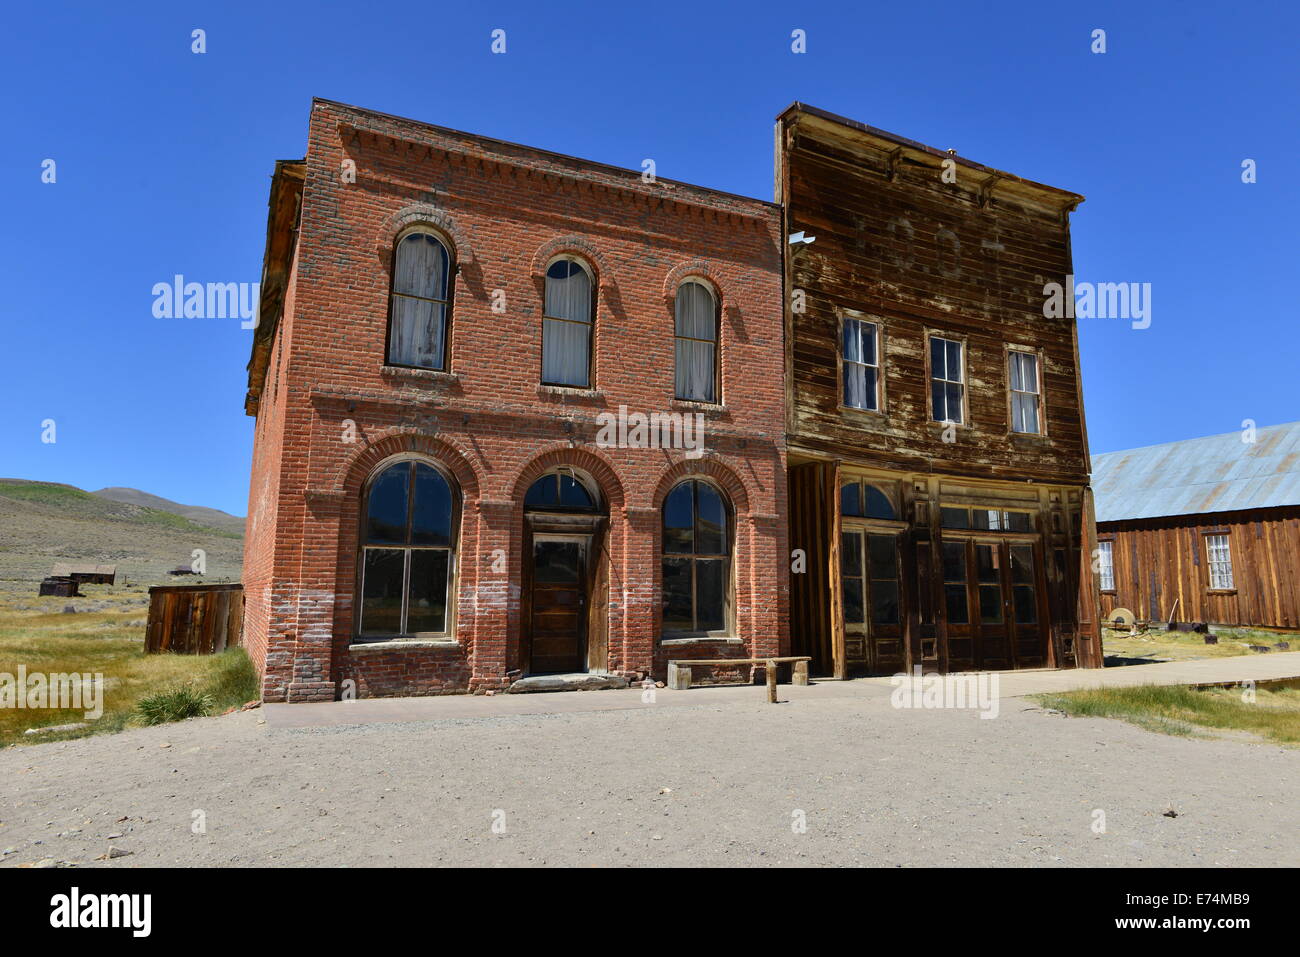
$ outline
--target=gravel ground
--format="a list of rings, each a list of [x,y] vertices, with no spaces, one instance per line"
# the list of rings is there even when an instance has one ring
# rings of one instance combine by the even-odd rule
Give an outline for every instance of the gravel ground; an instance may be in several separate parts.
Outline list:
[[[0,866],[71,863],[96,867],[111,847],[125,853],[106,866],[411,865],[1031,865],[1035,866],[1196,865],[1269,866],[1300,864],[1300,751],[1244,741],[1186,739],[1153,734],[1114,720],[1064,718],[1019,699],[1005,700],[1000,718],[984,721],[971,711],[894,711],[886,687],[861,696],[768,704],[733,701],[697,706],[583,713],[509,716],[309,729],[272,728],[254,711],[68,742],[6,749],[0,761]],[[1097,809],[1105,812],[1105,834],[1092,830]],[[796,810],[805,813],[806,832],[795,832]],[[195,812],[202,812],[206,830],[195,834]]]

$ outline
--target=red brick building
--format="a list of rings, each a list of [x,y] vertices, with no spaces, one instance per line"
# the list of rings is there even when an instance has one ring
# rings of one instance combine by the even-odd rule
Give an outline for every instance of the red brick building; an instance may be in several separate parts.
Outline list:
[[[260,317],[250,363],[246,412],[257,417],[245,558],[245,644],[260,669],[266,701],[479,691],[536,673],[664,674],[668,658],[772,655],[788,648],[781,216],[770,204],[317,99],[313,102],[306,159],[278,162],[272,182]]]

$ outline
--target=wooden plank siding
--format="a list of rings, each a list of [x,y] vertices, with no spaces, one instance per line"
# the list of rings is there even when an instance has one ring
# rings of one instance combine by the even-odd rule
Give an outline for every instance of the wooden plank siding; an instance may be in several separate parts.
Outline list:
[[[146,632],[146,653],[213,654],[240,645],[243,617],[243,591],[241,585],[157,586],[150,588],[150,603]]]
[[[790,244],[786,257],[787,439],[790,459],[791,547],[807,550],[807,574],[792,574],[792,653],[812,655],[814,674],[894,668],[901,650],[903,666],[941,672],[979,666],[980,655],[1018,667],[1100,667],[1095,578],[1087,570],[1094,535],[1075,320],[1044,317],[1044,285],[1072,274],[1068,214],[1083,197],[955,159],[957,182],[943,182],[944,154],[796,103],[777,123],[777,200],[783,204],[787,236],[803,231],[814,242]],[[1034,528],[1015,539],[1033,552],[1037,632],[1026,622],[994,657],[994,628],[974,622],[950,645],[941,557],[945,540],[1010,544],[1010,534],[959,532],[941,527],[941,508],[953,505],[1031,512]],[[838,483],[856,477],[876,485],[893,503],[897,516],[886,522],[854,519],[851,527],[876,538],[893,533],[897,541],[900,647],[895,639],[874,639],[871,625],[845,640]],[[839,331],[846,316],[875,323],[879,333],[879,411],[843,407]],[[964,420],[949,442],[930,409],[929,337],[933,334],[964,342]],[[1014,434],[1010,423],[1009,347],[1039,355],[1040,435]]]
[[[1115,590],[1100,593],[1103,617],[1123,606],[1142,619],[1190,621],[1273,628],[1300,628],[1300,506],[1099,523],[1098,540],[1112,542]],[[1209,534],[1228,534],[1234,586],[1233,590],[1211,590],[1205,538]]]

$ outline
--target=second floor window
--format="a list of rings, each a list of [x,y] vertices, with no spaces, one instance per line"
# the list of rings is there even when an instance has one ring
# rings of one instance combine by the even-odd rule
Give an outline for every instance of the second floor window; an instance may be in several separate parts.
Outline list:
[[[1209,568],[1210,588],[1218,590],[1230,590],[1234,588],[1234,583],[1229,538],[1228,534],[1215,534],[1206,536],[1206,543]]]
[[[678,399],[713,403],[717,401],[716,368],[718,324],[716,304],[712,292],[700,282],[689,281],[680,285],[675,298],[675,394]]]
[[[1113,541],[1100,541],[1098,545],[1098,566],[1100,581],[1100,590],[1105,591],[1115,591],[1113,556]]]
[[[591,387],[590,362],[592,337],[593,283],[590,275],[581,263],[574,259],[562,258],[548,266],[545,279],[545,294],[542,336],[542,382],[546,384],[582,388]]]
[[[932,404],[932,417],[934,421],[964,424],[964,395],[963,342],[932,336],[930,340],[930,353]]]
[[[450,257],[446,246],[431,233],[414,232],[401,239],[395,251],[390,302],[390,322],[387,362],[394,365],[441,370],[445,368],[445,343],[449,312]]]
[[[1040,430],[1040,411],[1041,389],[1039,379],[1039,362],[1038,355],[1012,350],[1009,354],[1009,372],[1011,399],[1012,430],[1017,433],[1040,434]]]
[[[876,324],[852,318],[844,318],[842,328],[843,404],[848,407],[873,411],[878,411],[879,405],[878,395],[879,391],[878,328]]]

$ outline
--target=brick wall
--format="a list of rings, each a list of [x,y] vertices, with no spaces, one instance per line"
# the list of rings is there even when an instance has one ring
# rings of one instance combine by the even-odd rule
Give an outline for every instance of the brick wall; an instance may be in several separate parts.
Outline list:
[[[317,100],[313,105],[296,261],[259,405],[245,561],[246,643],[263,671],[266,700],[331,700],[351,681],[358,695],[433,694],[501,687],[523,663],[520,612],[525,490],[551,467],[570,466],[592,478],[608,510],[608,671],[664,675],[667,657],[742,657],[787,649],[788,550],[786,540],[780,225],[777,209],[762,202],[668,182],[646,183],[632,173]],[[407,453],[428,456],[453,477],[461,498],[454,644],[352,648],[362,486],[385,459]],[[675,482],[698,473],[725,491],[734,511],[732,640],[663,646],[660,640],[660,505]],[[418,223],[440,230],[457,260],[446,374],[384,367],[392,249],[400,231]],[[542,278],[548,261],[563,252],[582,257],[592,269],[598,286],[592,390],[540,387]],[[673,400],[673,296],[680,281],[702,276],[719,291],[722,404],[702,407]],[[598,413],[644,412],[705,414],[705,454],[693,460],[681,449],[598,448]],[[505,572],[493,571],[496,549],[506,553]],[[346,160],[355,165],[356,182],[345,182]],[[494,292],[507,308],[493,313]]]

